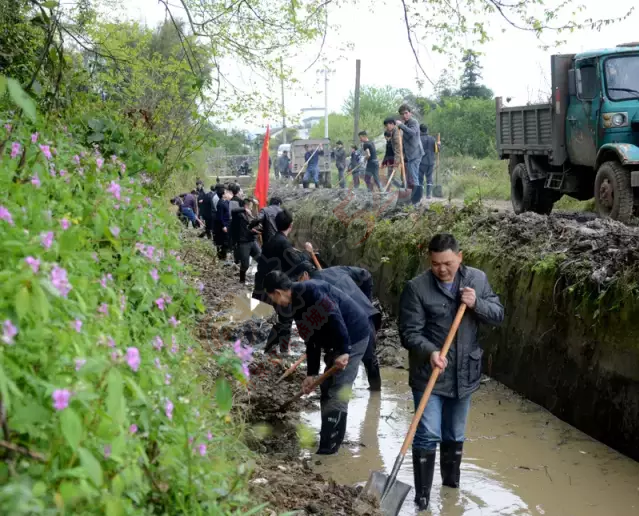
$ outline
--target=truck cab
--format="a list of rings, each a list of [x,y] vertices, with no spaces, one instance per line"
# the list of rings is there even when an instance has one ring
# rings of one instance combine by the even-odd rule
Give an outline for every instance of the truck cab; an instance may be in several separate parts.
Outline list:
[[[516,212],[529,211],[549,213],[555,201],[565,194],[583,200],[594,198],[599,215],[625,221],[631,217],[639,201],[639,42],[613,48],[551,57],[553,97],[549,104],[506,108],[498,98],[497,141],[498,151],[502,159],[510,159],[511,197]]]

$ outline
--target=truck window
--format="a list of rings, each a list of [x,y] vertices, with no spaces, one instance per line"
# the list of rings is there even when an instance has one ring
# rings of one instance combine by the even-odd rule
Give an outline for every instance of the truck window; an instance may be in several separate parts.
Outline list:
[[[639,98],[639,55],[629,55],[631,56],[616,57],[610,58],[605,61],[605,74],[607,93],[609,99],[615,101]]]
[[[596,97],[598,91],[596,66],[592,65],[585,65],[579,68],[579,77],[578,82],[580,83],[578,88],[579,98],[585,100],[590,100]]]

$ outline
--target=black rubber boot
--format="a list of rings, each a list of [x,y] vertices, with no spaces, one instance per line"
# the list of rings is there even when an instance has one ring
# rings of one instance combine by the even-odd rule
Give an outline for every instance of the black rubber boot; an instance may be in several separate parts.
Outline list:
[[[303,181],[303,188],[308,189],[309,185],[309,182],[307,181]]]
[[[462,458],[463,446],[463,442],[445,441],[440,444],[440,467],[443,485],[452,488],[458,488],[460,481],[460,469]]]
[[[367,375],[369,386],[369,390],[376,392],[381,391],[381,387],[382,383],[379,365],[376,358],[369,363],[364,363]]]
[[[245,284],[246,280],[246,276],[247,270],[242,268],[240,268],[239,275],[239,281],[241,284]]]
[[[318,182],[315,182],[315,185],[316,189],[319,189],[320,186]]]
[[[415,492],[415,503],[419,511],[423,511],[428,509],[430,498],[430,494],[433,481],[436,455],[436,450],[413,449],[413,464]]]
[[[346,428],[347,412],[333,411],[322,416],[322,422],[320,434],[320,442],[317,454],[322,455],[329,455],[337,453],[344,439]]]

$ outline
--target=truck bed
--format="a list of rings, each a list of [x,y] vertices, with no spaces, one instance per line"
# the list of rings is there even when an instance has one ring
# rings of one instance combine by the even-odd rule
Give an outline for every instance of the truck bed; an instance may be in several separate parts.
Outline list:
[[[504,107],[498,98],[497,105],[497,139],[496,143],[498,154],[502,158],[511,154],[550,154],[552,150],[553,107],[551,103],[509,107]]]

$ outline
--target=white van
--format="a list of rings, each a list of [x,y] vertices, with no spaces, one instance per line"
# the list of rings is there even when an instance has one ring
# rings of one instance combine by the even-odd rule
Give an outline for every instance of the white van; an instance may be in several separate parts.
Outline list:
[[[287,152],[290,158],[291,154],[290,150],[291,148],[291,144],[280,144],[277,151],[277,157],[283,156],[282,155],[284,151],[288,151]]]

